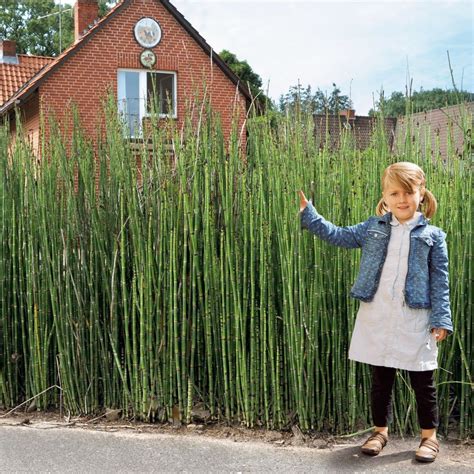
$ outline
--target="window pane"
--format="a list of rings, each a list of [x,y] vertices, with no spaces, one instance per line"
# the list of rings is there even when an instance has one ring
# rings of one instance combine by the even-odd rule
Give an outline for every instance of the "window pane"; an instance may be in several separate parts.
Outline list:
[[[174,75],[170,73],[147,73],[147,113],[154,113],[174,115],[175,108],[174,103]]]
[[[118,80],[118,90],[119,110],[124,118],[126,127],[126,131],[131,137],[140,136],[140,122],[139,73],[130,71],[119,71]]]

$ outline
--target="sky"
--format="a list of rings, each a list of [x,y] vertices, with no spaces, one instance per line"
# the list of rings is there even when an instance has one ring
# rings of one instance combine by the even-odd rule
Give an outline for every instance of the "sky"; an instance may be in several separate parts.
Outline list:
[[[366,1],[350,0],[171,0],[172,4],[179,10],[215,51],[229,50],[241,60],[246,60],[254,71],[262,78],[264,91],[276,101],[293,86],[299,84],[330,93],[334,82],[351,99],[357,115],[366,115],[383,90],[385,98],[395,91],[404,91],[411,82],[413,91],[438,87],[444,89],[453,88],[448,59],[448,50],[456,86],[474,92],[474,2],[457,0],[413,0],[409,1],[391,0]],[[75,0],[62,0],[63,5]]]

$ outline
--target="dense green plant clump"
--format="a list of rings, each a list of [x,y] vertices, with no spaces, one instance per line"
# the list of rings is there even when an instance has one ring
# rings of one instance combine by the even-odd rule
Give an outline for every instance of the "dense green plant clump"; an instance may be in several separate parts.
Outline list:
[[[324,216],[340,226],[358,223],[373,214],[380,195],[380,173],[389,163],[401,159],[419,162],[428,176],[428,185],[440,202],[434,222],[448,232],[454,335],[440,346],[440,369],[437,374],[443,432],[451,428],[460,436],[472,435],[472,293],[471,166],[469,150],[444,162],[431,158],[431,149],[419,149],[417,140],[407,140],[399,157],[390,154],[380,126],[372,146],[363,153],[354,149],[349,135],[345,136],[340,150],[319,149],[314,142],[311,117],[261,117],[248,121],[247,157],[239,152],[239,129],[226,141],[216,120],[199,118],[197,133],[190,124],[170,137],[155,126],[149,142],[134,151],[123,137],[116,119],[111,114],[105,135],[95,154],[76,126],[72,143],[66,147],[58,135],[44,145],[44,157],[39,164],[19,137],[9,156],[6,128],[1,130],[0,143],[0,406],[9,409],[35,396],[37,409],[60,408],[72,414],[100,414],[105,407],[122,408],[124,416],[144,420],[193,419],[193,407],[205,405],[211,419],[281,430],[297,423],[302,429],[344,434],[370,427],[369,399],[370,379],[368,366],[348,361],[347,352],[358,304],[348,296],[358,268],[359,252],[333,248],[300,229],[297,189],[304,189]],[[394,429],[403,434],[417,430],[415,400],[403,371],[396,380]]]

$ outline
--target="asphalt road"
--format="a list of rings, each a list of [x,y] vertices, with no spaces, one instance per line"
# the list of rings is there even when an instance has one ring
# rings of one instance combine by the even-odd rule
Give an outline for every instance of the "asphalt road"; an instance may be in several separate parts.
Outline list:
[[[227,439],[216,439],[196,434],[177,435],[158,433],[138,433],[121,430],[112,432],[87,429],[58,427],[49,423],[39,423],[27,426],[0,423],[0,472],[117,472],[204,472],[233,473],[256,472],[338,472],[474,472],[474,455],[472,446],[442,445],[442,452],[434,464],[422,465],[413,460],[413,451],[417,443],[415,439],[405,440],[391,440],[381,455],[374,458],[359,454],[359,443],[340,444],[327,449],[279,446],[267,442],[249,441],[234,441]]]

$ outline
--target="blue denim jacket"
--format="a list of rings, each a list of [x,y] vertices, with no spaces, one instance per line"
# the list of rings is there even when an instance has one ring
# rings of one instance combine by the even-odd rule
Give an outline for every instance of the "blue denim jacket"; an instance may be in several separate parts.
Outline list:
[[[445,241],[446,235],[442,230],[429,224],[423,216],[410,233],[410,247],[408,259],[408,268],[404,291],[406,304],[412,308],[431,308],[430,328],[444,328],[452,333],[453,328],[452,324],[449,297],[448,264],[447,246]],[[359,273],[350,293],[352,297],[367,302],[372,301],[378,287],[391,233],[391,212],[379,217],[371,217],[366,221],[349,227],[339,227],[324,219],[310,202],[301,213],[301,225],[322,239],[334,245],[346,248],[361,248],[362,252]]]

